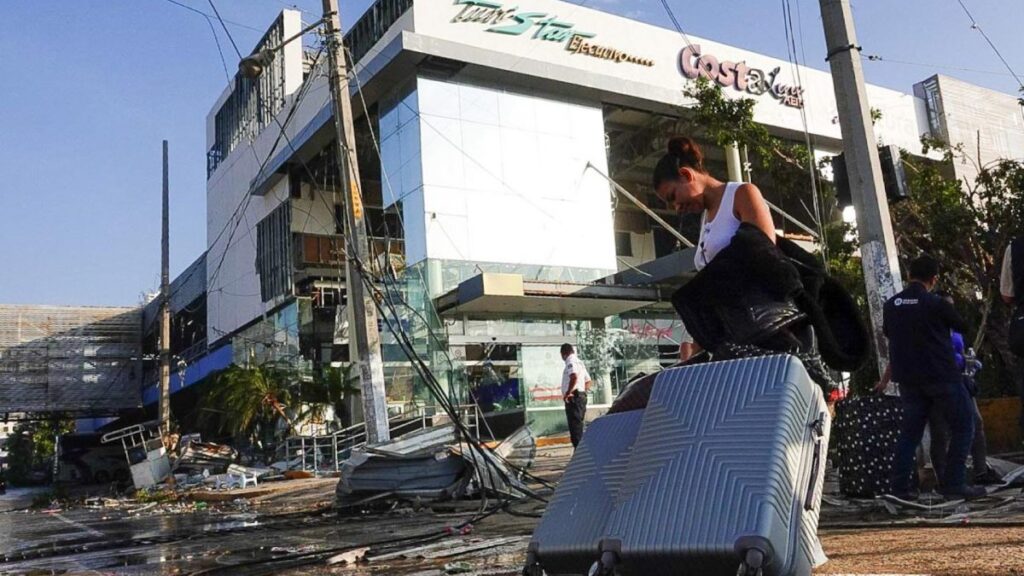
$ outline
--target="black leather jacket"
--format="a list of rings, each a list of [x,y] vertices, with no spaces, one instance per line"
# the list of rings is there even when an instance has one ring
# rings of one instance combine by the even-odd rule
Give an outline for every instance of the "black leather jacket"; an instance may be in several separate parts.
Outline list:
[[[824,364],[836,370],[853,371],[867,359],[869,345],[868,332],[853,299],[837,282],[827,276],[816,258],[785,238],[776,245],[756,226],[743,223],[729,245],[690,281],[673,295],[672,302],[694,340],[713,354],[727,344],[754,345],[785,352],[793,343],[789,331],[802,326],[813,326]]]

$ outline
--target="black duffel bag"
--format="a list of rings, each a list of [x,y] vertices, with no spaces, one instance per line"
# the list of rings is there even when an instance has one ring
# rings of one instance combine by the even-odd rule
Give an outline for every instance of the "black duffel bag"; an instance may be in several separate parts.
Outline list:
[[[893,396],[865,396],[844,399],[836,404],[836,416],[833,432],[838,454],[839,484],[841,494],[851,497],[872,498],[890,492],[892,471],[903,411],[900,398]]]

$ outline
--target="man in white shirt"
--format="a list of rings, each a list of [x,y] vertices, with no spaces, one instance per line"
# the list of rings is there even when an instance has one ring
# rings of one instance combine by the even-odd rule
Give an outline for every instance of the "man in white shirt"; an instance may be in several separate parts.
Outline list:
[[[560,352],[565,364],[561,384],[561,391],[565,405],[565,409],[570,435],[571,442],[574,448],[578,445],[583,433],[587,402],[586,392],[591,384],[591,378],[585,366],[575,352],[571,344],[566,343],[561,346]]]

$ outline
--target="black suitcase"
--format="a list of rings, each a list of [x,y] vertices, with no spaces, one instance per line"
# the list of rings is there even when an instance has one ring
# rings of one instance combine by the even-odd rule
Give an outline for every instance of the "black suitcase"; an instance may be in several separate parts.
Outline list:
[[[902,418],[902,408],[900,398],[893,396],[866,396],[845,399],[836,404],[836,438],[840,492],[848,497],[872,498],[889,493],[891,489],[891,477],[896,444]]]
[[[591,548],[592,531],[576,550],[591,549],[591,560],[599,560],[591,574],[632,576],[727,575],[744,574],[768,576],[805,576],[825,558],[816,535],[830,420],[820,388],[811,381],[799,360],[789,356],[773,356],[713,363],[662,371],[654,385],[609,514],[597,550]],[[526,573],[537,566],[559,575],[562,559],[543,552],[551,535],[548,529],[534,534]],[[547,510],[541,526],[570,526],[576,523],[563,506]],[[579,552],[570,573],[584,575],[585,554]],[[575,538],[570,527],[562,537]],[[617,414],[618,418],[641,411]]]

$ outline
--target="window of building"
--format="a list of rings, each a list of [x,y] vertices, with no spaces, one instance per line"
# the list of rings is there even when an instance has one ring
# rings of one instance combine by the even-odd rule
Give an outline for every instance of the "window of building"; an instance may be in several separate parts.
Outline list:
[[[630,232],[615,232],[615,238],[616,254],[619,256],[624,256],[629,257],[633,256],[631,237]]]

